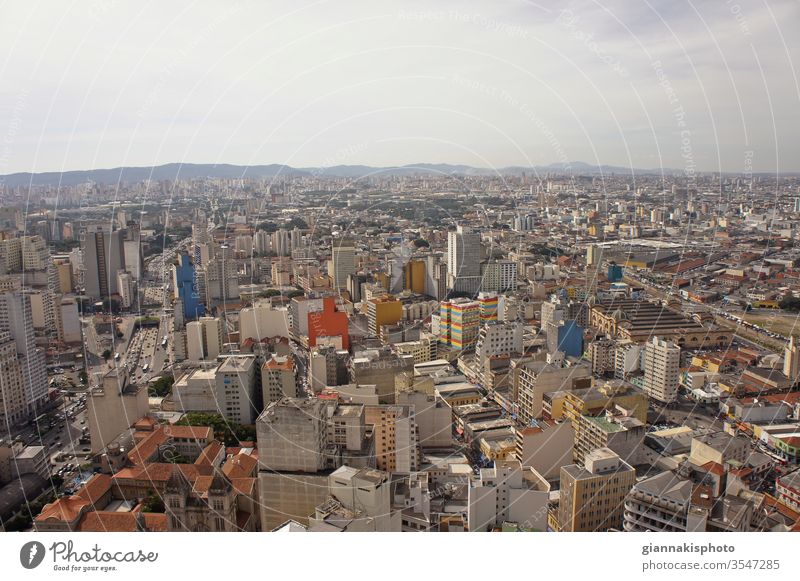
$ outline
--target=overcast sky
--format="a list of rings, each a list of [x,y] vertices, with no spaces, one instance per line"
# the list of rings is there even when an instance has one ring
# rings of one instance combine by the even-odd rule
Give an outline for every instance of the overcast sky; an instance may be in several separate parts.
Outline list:
[[[45,1],[3,2],[0,8],[0,174],[22,171],[52,171],[180,162],[253,164],[284,163],[295,166],[350,164],[389,165],[423,162],[462,163],[486,167],[579,161],[634,167],[767,172],[800,170],[800,72],[795,70],[799,44],[800,3],[795,0],[684,1],[680,0],[575,1],[554,9],[554,2],[442,0],[281,2]]]

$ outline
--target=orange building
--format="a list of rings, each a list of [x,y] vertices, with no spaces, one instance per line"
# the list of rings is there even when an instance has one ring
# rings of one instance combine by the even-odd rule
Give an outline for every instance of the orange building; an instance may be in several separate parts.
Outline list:
[[[308,313],[308,329],[309,347],[315,347],[318,339],[324,337],[341,337],[342,348],[349,351],[349,325],[347,313],[336,311],[335,297],[325,297],[323,300],[323,310],[321,311]]]

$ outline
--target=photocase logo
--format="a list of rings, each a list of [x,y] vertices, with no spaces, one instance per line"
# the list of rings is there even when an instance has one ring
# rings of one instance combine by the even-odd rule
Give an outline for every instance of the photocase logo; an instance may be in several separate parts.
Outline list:
[[[37,541],[31,541],[23,545],[20,551],[20,561],[23,567],[27,569],[33,569],[39,566],[42,562],[45,556],[45,548],[43,544]]]

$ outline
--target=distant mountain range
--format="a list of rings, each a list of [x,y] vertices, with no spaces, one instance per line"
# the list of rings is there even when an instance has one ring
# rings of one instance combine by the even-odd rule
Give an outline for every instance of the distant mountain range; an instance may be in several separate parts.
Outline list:
[[[492,169],[461,165],[425,163],[385,167],[375,167],[360,165],[340,165],[322,168],[299,168],[278,164],[248,166],[225,164],[183,164],[173,163],[150,167],[121,167],[110,169],[80,170],[60,172],[16,173],[0,176],[0,183],[13,187],[33,185],[40,186],[71,186],[92,182],[111,184],[122,182],[138,182],[150,179],[155,181],[202,178],[264,178],[307,176],[359,178],[364,176],[381,175],[409,176],[414,175],[461,175],[465,176],[496,175],[519,175],[523,173],[544,173],[551,172],[591,175],[602,174],[671,175],[680,174],[678,169],[634,169],[618,166],[594,165],[583,162],[567,162],[534,167],[514,166]]]

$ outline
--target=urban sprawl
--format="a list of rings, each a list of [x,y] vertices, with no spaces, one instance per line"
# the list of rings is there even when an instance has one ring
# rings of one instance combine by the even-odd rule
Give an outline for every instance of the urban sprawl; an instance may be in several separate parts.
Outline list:
[[[800,531],[800,329],[794,330],[800,308],[800,177],[711,173],[686,176],[583,173],[439,174],[423,169],[340,178],[323,171],[237,179],[206,178],[68,185],[0,185],[0,528],[7,531],[437,531]]]

